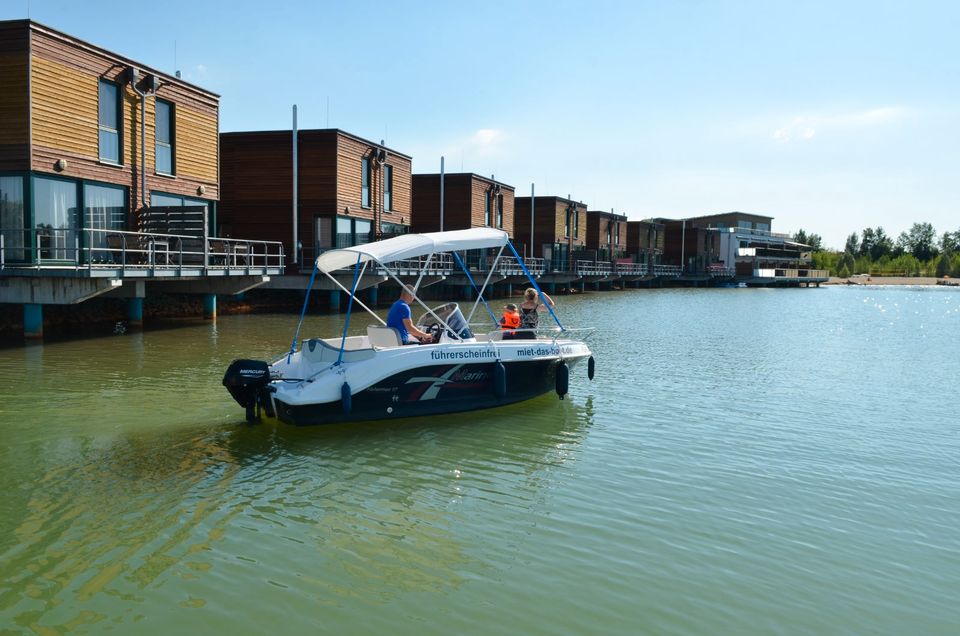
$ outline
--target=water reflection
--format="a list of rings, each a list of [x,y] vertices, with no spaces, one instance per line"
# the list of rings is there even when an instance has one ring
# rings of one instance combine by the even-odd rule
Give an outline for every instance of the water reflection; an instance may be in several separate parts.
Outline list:
[[[0,622],[32,629],[53,628],[62,633],[86,623],[124,614],[117,604],[147,605],[169,597],[187,607],[201,607],[211,598],[222,598],[224,581],[243,587],[259,579],[324,603],[362,596],[367,603],[379,603],[401,592],[434,592],[462,585],[464,568],[473,561],[470,514],[480,503],[523,509],[545,495],[553,471],[573,460],[591,422],[590,408],[550,398],[481,413],[425,419],[301,429],[275,423],[147,429],[129,424],[114,434],[83,435],[78,429],[46,439],[10,440],[4,483],[17,474],[19,486],[7,483],[0,534],[13,539],[2,544],[0,575],[7,584],[0,593]],[[114,399],[125,400],[136,410],[136,392],[128,389]]]

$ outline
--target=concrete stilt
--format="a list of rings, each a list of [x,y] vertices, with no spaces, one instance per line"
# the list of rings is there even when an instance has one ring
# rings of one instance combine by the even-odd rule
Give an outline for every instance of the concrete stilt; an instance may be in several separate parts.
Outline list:
[[[339,311],[340,307],[340,292],[337,290],[331,290],[329,293],[329,306],[332,311]]]
[[[216,294],[204,294],[203,299],[203,315],[204,319],[216,320]]]
[[[505,284],[506,292],[507,297],[512,297],[513,293],[513,285],[511,284]]]
[[[465,285],[463,288],[463,298],[468,300],[471,298],[472,294],[472,287],[469,285]]]
[[[586,284],[585,282],[581,281],[579,284],[579,291],[582,293],[584,293]]]
[[[555,283],[551,282],[547,284],[547,293],[551,295],[555,294],[556,292],[556,288]]]
[[[41,304],[23,304],[23,324],[24,338],[32,340],[35,339],[42,339],[43,335],[43,313]]]
[[[128,298],[127,315],[128,319],[127,323],[129,328],[142,328],[143,324],[144,302],[144,298]]]
[[[369,288],[368,296],[369,306],[372,308],[376,308],[378,301],[378,286],[373,286]]]

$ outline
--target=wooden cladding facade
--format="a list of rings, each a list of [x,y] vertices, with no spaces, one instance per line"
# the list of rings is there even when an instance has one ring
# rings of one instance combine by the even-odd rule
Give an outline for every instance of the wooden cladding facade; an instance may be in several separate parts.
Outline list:
[[[515,191],[513,187],[472,173],[454,173],[444,175],[444,230],[457,230],[478,227],[494,227],[505,230],[512,238],[514,234],[514,205]],[[412,230],[418,233],[440,231],[440,174],[419,174],[413,176],[413,219]],[[489,204],[489,223],[486,217]]]
[[[26,170],[29,162],[29,114],[30,110],[29,89],[29,32],[18,23],[0,22],[0,170]]]
[[[362,242],[409,229],[412,208],[411,157],[336,129],[298,130],[298,178],[297,235],[304,251],[297,253],[297,262],[310,261],[320,251],[337,246],[338,223],[356,226],[358,222],[370,225],[373,236],[366,235]],[[293,131],[224,132],[220,137],[222,176],[222,192],[219,217],[224,235],[253,236],[266,240],[284,241],[285,254],[293,254]],[[369,162],[369,204],[363,201],[363,159]],[[384,185],[385,165],[392,173],[389,206],[385,206]],[[377,152],[385,150],[384,164],[377,162]]]
[[[215,201],[219,196],[218,142],[219,96],[27,19],[0,23],[0,169],[53,175],[62,178],[123,186],[128,190],[128,211],[144,207],[140,197],[141,145],[145,155],[146,190],[181,196]],[[101,161],[99,143],[99,88],[101,79],[119,87],[119,161]],[[173,174],[159,174],[156,169],[155,106],[158,98],[171,104]],[[130,67],[138,68],[141,80],[154,75],[160,82],[155,96],[147,96],[145,106],[145,134],[141,140],[141,99],[133,90],[128,79]]]
[[[544,246],[565,245],[572,252],[585,248],[587,227],[587,208],[585,204],[554,196],[537,197],[534,200],[533,257],[545,257]],[[521,245],[526,245],[529,253],[531,197],[515,197],[515,219],[514,226],[519,250]]]
[[[665,247],[665,227],[663,223],[651,220],[643,221],[627,221],[626,248],[628,255],[633,256],[637,262],[650,262],[649,259],[663,254]],[[651,262],[658,263],[660,259],[656,259]]]
[[[627,230],[627,217],[604,211],[589,211],[587,215],[587,224],[586,247],[590,250],[596,250],[607,260],[614,260],[623,258],[626,252]]]

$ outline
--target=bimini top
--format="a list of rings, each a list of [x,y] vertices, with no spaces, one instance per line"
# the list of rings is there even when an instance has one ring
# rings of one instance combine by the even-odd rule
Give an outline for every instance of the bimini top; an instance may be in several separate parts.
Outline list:
[[[471,228],[473,229],[420,234],[408,234],[385,240],[325,252],[316,259],[317,268],[324,273],[358,264],[358,254],[360,264],[373,260],[381,264],[438,253],[500,247],[506,245],[509,239],[508,234],[502,230],[491,228]]]

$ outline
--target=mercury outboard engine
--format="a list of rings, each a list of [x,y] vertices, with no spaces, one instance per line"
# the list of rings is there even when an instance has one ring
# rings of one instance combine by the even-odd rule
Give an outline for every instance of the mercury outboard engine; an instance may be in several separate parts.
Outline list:
[[[243,359],[233,360],[228,368],[223,379],[223,384],[232,396],[246,411],[246,418],[249,423],[259,421],[260,407],[264,408],[269,416],[273,416],[272,405],[266,390],[270,380],[269,364],[263,361]]]

